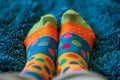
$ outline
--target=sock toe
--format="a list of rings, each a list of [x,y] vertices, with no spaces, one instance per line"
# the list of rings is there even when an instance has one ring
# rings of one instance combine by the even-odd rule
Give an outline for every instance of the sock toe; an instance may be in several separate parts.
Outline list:
[[[43,21],[43,26],[48,24],[52,24],[56,26],[57,24],[57,23],[53,15],[49,14],[44,16],[41,18],[41,21]]]
[[[46,15],[41,17],[41,19],[36,23],[34,25],[30,31],[29,32],[27,36],[31,35],[32,33],[41,28],[49,24],[51,24],[55,25],[56,28],[57,23],[55,17],[53,15],[49,14]]]
[[[79,25],[89,29],[92,30],[92,29],[85,21],[79,14],[79,13],[73,10],[69,10],[67,11],[63,14],[61,23],[64,24],[66,22],[72,22]]]
[[[62,24],[65,22],[69,21],[74,22],[76,21],[78,16],[79,16],[79,14],[73,10],[70,10],[66,11],[63,15],[62,20]]]

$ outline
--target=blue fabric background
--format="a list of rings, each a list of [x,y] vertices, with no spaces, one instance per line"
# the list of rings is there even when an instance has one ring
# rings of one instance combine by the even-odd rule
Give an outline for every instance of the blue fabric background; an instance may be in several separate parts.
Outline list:
[[[90,70],[92,70],[102,74],[108,78],[110,80],[120,80],[120,0],[0,0],[0,71],[20,71],[24,66],[26,61],[25,52],[25,48],[23,42],[28,32],[31,28],[33,24],[39,20],[42,15],[49,13],[53,14],[57,19],[58,23],[59,28],[60,27],[60,23],[61,17],[63,13],[64,12],[69,9],[73,9],[79,12],[80,14],[87,22],[93,29],[96,35],[97,39],[93,50],[91,54],[90,65]]]

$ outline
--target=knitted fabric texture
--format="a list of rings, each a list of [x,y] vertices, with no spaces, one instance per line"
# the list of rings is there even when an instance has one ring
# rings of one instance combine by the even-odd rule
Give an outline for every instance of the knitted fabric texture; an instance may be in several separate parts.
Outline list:
[[[0,0],[0,71],[21,71],[25,65],[26,61],[26,56],[25,47],[23,43],[23,42],[26,37],[28,32],[31,28],[40,18],[42,16],[49,13],[54,15],[57,19],[58,23],[58,27],[60,28],[60,23],[62,14],[67,10],[69,9],[73,9],[80,13],[80,14],[92,28],[95,33],[96,39],[96,41],[94,45],[93,50],[91,53],[91,56],[89,66],[90,70],[97,72],[103,75],[109,79],[107,80],[120,80],[120,30],[120,0],[85,0],[45,0]]]

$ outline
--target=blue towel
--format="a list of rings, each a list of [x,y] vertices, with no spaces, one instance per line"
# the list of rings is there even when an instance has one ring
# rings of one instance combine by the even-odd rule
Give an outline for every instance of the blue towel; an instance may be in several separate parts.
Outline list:
[[[34,24],[35,23],[39,20],[42,15],[47,14],[49,13],[54,15],[57,19],[59,28],[60,28],[60,23],[62,14],[67,10],[69,9],[73,9],[79,12],[80,14],[93,29],[95,33],[97,39],[95,43],[93,51],[91,53],[91,57],[89,65],[90,69],[91,70],[99,73],[103,75],[109,79],[110,80],[120,80],[120,0],[0,0],[0,71],[21,71],[24,66],[25,66],[26,58],[25,46],[24,46],[23,42],[26,37],[28,32]]]

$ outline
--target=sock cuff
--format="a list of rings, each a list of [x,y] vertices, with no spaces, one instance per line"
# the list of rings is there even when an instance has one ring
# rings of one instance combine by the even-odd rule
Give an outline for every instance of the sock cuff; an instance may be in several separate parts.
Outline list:
[[[49,36],[56,40],[57,42],[58,40],[58,36],[57,29],[53,24],[49,24],[41,28],[34,32],[30,35],[24,40],[24,43],[27,49],[28,49],[28,48],[31,44],[31,43],[37,39],[42,37]]]
[[[60,37],[63,37],[61,36],[67,33],[72,33],[77,35],[85,40],[89,45],[91,50],[92,50],[93,44],[94,43],[96,39],[95,35],[93,31],[86,28],[82,26],[81,26],[69,21],[70,22],[67,22],[63,23],[61,29],[60,33]]]
[[[32,72],[28,71],[30,72],[21,73],[20,76],[25,76],[23,77],[27,76],[26,77],[30,76],[30,78],[34,78],[35,80],[38,79],[42,80],[43,79],[40,75],[35,72]]]

